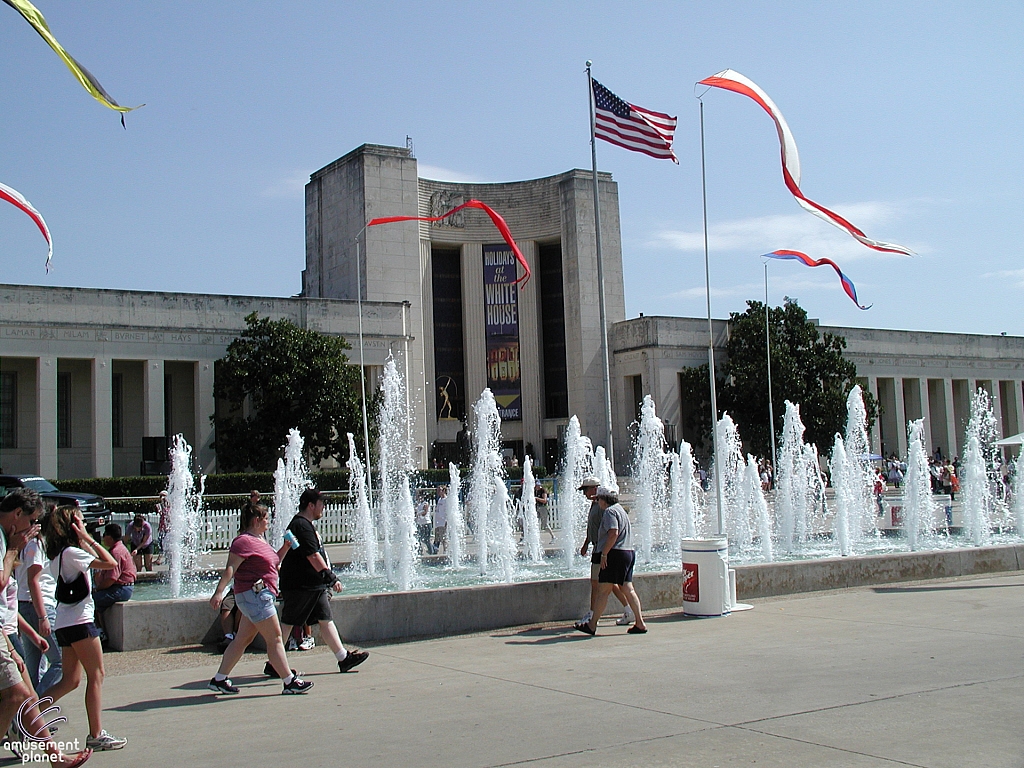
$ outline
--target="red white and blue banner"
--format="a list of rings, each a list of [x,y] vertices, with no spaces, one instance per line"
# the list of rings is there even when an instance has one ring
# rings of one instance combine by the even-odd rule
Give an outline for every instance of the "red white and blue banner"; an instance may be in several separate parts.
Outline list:
[[[869,310],[872,305],[864,306],[859,303],[854,283],[841,270],[837,264],[828,258],[812,259],[806,254],[798,251],[788,250],[777,250],[763,255],[762,258],[767,258],[785,260],[796,260],[809,267],[815,267],[825,265],[832,267],[839,277],[845,292],[861,310]]]
[[[518,421],[522,419],[522,411],[518,296],[515,285],[516,267],[515,255],[507,245],[483,245],[483,268],[487,384],[494,396],[502,421]]]
[[[752,81],[730,68],[702,80],[698,84],[729,90],[751,98],[765,110],[775,122],[780,142],[784,182],[797,201],[805,210],[848,233],[868,248],[878,251],[914,256],[913,251],[903,246],[870,239],[857,227],[838,214],[807,198],[800,189],[801,173],[799,156],[794,137],[785,119],[776,105],[766,93]]]

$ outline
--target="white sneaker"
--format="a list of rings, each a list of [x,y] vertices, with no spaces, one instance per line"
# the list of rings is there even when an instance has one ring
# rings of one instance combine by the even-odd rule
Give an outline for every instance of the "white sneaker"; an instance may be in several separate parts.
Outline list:
[[[304,637],[298,645],[298,650],[302,651],[306,651],[311,650],[315,647],[315,641],[314,636],[310,635]]]
[[[579,623],[589,623],[593,616],[593,611],[588,610],[581,619]]]
[[[621,626],[627,626],[633,624],[635,621],[635,616],[632,610],[627,606],[623,614],[616,621],[616,625]]]
[[[294,637],[289,637],[286,643],[286,651],[298,651],[298,645]]]

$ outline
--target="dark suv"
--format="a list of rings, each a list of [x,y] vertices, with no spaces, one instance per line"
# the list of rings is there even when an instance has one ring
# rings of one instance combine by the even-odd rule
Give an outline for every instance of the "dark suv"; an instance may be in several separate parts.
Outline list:
[[[23,487],[38,491],[45,501],[61,506],[65,505],[76,506],[80,509],[87,528],[92,533],[109,522],[110,514],[104,498],[95,494],[59,491],[53,484],[41,477],[30,475],[0,475],[0,497],[4,496],[13,489]]]

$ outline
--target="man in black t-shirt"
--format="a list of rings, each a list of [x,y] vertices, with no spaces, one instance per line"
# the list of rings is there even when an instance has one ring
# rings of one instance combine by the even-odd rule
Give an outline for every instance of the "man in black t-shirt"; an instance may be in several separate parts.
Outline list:
[[[294,625],[319,624],[322,638],[336,655],[340,672],[347,672],[367,659],[368,652],[357,649],[346,650],[334,623],[330,603],[329,589],[340,593],[342,587],[338,578],[331,568],[327,554],[313,522],[321,518],[325,501],[319,490],[308,488],[300,495],[299,512],[289,523],[288,529],[298,541],[298,546],[287,551],[280,569],[280,593],[283,604],[281,619],[282,635],[288,637]],[[264,670],[268,675],[277,676],[270,665]]]

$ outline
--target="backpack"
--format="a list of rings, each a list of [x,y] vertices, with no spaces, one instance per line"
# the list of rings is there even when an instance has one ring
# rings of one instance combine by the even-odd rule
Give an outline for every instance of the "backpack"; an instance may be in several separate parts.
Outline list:
[[[86,578],[85,572],[80,573],[76,579],[70,582],[65,581],[61,575],[64,550],[60,553],[55,594],[58,603],[67,604],[77,604],[89,596],[90,592],[89,584]]]

